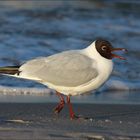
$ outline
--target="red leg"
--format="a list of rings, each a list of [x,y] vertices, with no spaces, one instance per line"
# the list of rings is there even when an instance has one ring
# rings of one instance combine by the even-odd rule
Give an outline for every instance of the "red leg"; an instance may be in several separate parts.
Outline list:
[[[60,103],[58,104],[54,110],[55,113],[60,113],[60,112],[63,108],[65,103],[64,98],[61,93],[57,92],[56,93],[60,99]]]
[[[79,118],[80,117],[76,116],[73,110],[72,104],[71,104],[70,100],[70,96],[67,96],[67,103],[69,108],[70,118],[73,119]]]

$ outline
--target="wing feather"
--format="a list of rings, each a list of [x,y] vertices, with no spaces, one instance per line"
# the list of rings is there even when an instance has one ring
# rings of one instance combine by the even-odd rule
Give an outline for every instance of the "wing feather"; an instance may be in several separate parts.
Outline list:
[[[46,82],[53,84],[53,85],[69,87],[73,87],[81,85],[86,83],[90,81],[95,78],[98,74],[97,70],[94,68],[93,67],[93,60],[92,60],[88,57],[78,52],[68,51],[69,52],[65,52],[54,55],[47,57],[38,58],[30,61],[21,66],[20,70],[22,71],[21,74],[24,74],[30,77],[34,77],[39,79],[43,82],[48,83]]]

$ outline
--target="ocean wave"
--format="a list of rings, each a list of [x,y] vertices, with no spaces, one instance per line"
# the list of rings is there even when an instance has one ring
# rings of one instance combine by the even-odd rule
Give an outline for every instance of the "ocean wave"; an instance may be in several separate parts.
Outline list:
[[[140,82],[130,81],[126,81],[120,80],[112,79],[108,81],[103,88],[103,90],[112,91],[140,91]]]
[[[0,94],[5,95],[28,95],[41,96],[48,95],[48,96],[53,94],[54,92],[54,91],[48,88],[37,88],[31,87],[33,88],[29,87],[25,88],[26,87],[12,87],[4,86],[0,86]],[[112,79],[107,82],[106,83],[101,89],[98,90],[101,91],[109,91],[113,92],[118,91],[129,91],[127,92],[134,91],[132,92],[136,91],[140,91],[140,82],[131,82],[118,80]]]

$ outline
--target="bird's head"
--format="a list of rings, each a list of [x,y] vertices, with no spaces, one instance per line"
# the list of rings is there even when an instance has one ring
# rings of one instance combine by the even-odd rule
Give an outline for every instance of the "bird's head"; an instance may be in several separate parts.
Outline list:
[[[113,48],[113,47],[109,41],[101,39],[98,39],[95,41],[95,45],[96,49],[100,55],[107,59],[119,58],[120,59],[125,60],[125,58],[121,56],[115,54],[112,52],[119,51],[128,51],[124,48]]]

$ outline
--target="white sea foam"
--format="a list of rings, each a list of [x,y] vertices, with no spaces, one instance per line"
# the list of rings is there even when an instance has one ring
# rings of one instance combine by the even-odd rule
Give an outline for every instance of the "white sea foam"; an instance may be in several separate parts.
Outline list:
[[[46,88],[32,88],[26,87],[28,88],[22,87],[12,87],[4,86],[0,86],[0,94],[5,95],[35,95],[44,96],[49,95],[47,96],[52,95],[50,94],[54,92],[50,89]],[[137,83],[123,81],[112,79],[107,82],[106,83],[101,89],[100,91],[112,91],[110,92],[115,91],[140,91],[140,83],[137,82]]]
[[[7,95],[37,95],[41,96],[46,95],[44,96],[49,95],[52,93],[52,90],[47,88],[28,88],[14,87],[0,86],[0,94]]]
[[[108,81],[103,88],[104,90],[119,91],[140,91],[140,82],[123,81],[121,80],[112,79]]]

